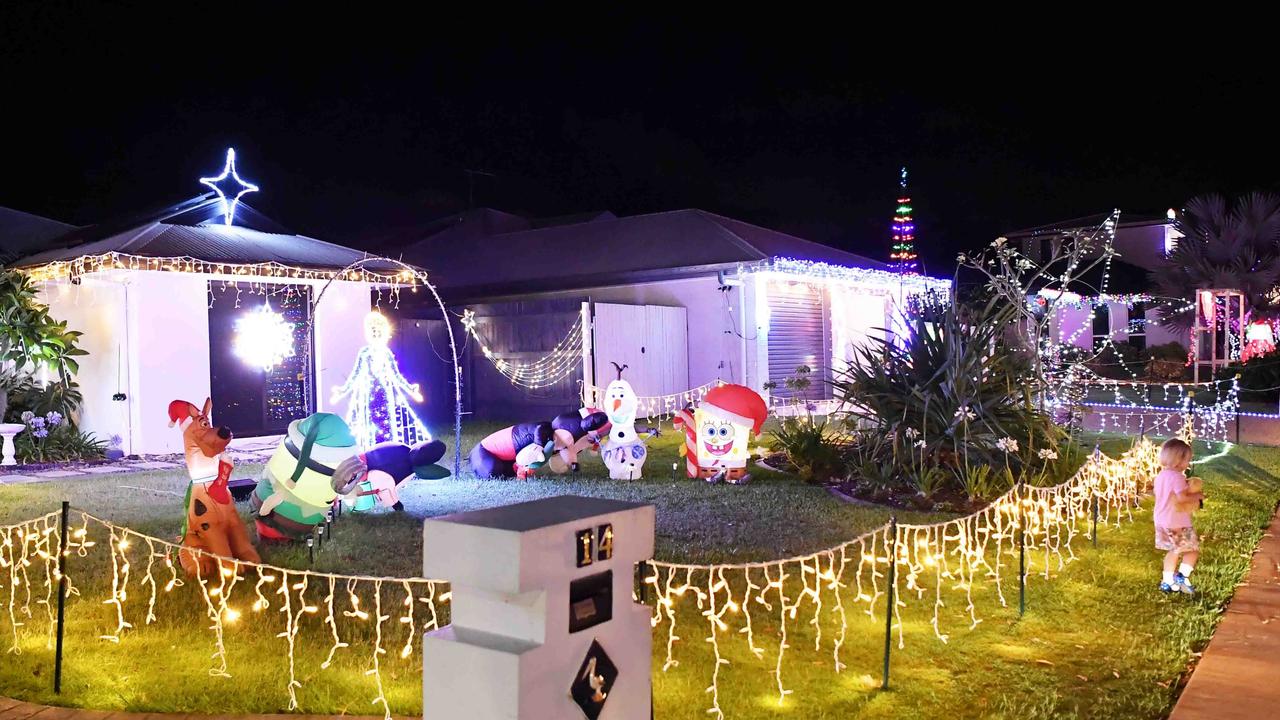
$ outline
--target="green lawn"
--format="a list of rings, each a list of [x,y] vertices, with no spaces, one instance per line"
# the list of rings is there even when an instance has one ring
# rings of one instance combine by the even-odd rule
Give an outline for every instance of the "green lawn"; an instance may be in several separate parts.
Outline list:
[[[777,651],[776,624],[763,612],[755,616],[757,642],[766,652],[760,661],[748,655],[741,635],[721,636],[720,647],[732,664],[720,668],[720,702],[729,717],[1160,717],[1167,712],[1192,652],[1203,647],[1280,495],[1280,450],[1238,447],[1230,455],[1197,468],[1208,484],[1211,499],[1198,521],[1207,551],[1196,577],[1202,593],[1195,599],[1161,597],[1155,591],[1159,555],[1151,548],[1150,509],[1137,512],[1135,522],[1103,531],[1099,551],[1078,540],[1079,559],[1050,581],[1032,580],[1026,618],[999,606],[988,588],[974,590],[981,624],[970,632],[951,606],[946,612],[950,643],[935,640],[925,603],[914,602],[905,614],[906,649],[893,651],[893,690],[878,692],[884,621],[852,612],[842,674],[833,673],[829,643],[816,653],[811,635],[791,624],[783,680],[795,693],[779,708],[773,673]],[[760,472],[752,485],[736,487],[669,478],[678,438],[671,432],[654,442],[643,482],[602,481],[599,460],[588,461],[581,478],[510,482],[451,480],[411,483],[402,494],[409,513],[343,518],[313,566],[319,570],[395,575],[420,574],[420,517],[568,492],[649,501],[658,505],[658,559],[680,561],[758,560],[789,556],[830,546],[884,522],[888,513],[840,504],[821,489],[798,484],[786,476]],[[104,552],[79,561],[81,596],[70,603],[63,704],[141,710],[184,710],[228,714],[284,710],[284,640],[277,638],[278,618],[250,615],[227,631],[231,679],[208,677],[212,641],[198,596],[178,590],[159,603],[157,624],[129,631],[119,645],[96,639],[114,624],[114,610],[100,603],[111,574]],[[61,499],[141,531],[171,538],[179,528],[185,475],[172,472],[106,476],[36,485],[0,486],[0,524],[51,511]],[[317,622],[301,631],[297,659],[302,713],[377,713],[362,635],[325,671],[319,667],[330,645]],[[654,674],[658,718],[704,717],[712,665],[705,621],[694,612],[682,612],[677,668]],[[52,665],[41,607],[20,633],[24,652],[0,662],[0,693],[50,702]],[[389,629],[391,652],[381,661],[392,711],[410,716],[420,712],[420,661],[398,658],[404,631]],[[308,567],[305,549],[266,547],[265,560],[290,567]],[[130,613],[145,611],[142,589],[130,582]],[[665,630],[655,635],[655,670],[665,658]],[[6,614],[0,610],[0,648],[7,648],[10,631]],[[7,578],[0,574],[0,602],[8,598]],[[1104,447],[1115,454],[1122,448],[1113,440]],[[925,519],[902,513],[904,523]]]

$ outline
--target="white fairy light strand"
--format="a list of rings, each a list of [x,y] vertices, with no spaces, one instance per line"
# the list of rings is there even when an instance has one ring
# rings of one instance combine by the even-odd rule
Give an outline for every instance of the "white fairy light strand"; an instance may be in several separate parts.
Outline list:
[[[1100,523],[1113,525],[1132,518],[1134,505],[1157,470],[1156,446],[1144,437],[1116,460],[1095,452],[1072,478],[1060,485],[1043,488],[1019,486],[971,516],[925,525],[899,524],[896,538],[887,524],[831,548],[788,558],[757,562],[706,565],[653,562],[642,582],[656,594],[651,621],[655,628],[666,624],[665,673],[678,667],[676,619],[701,617],[707,628],[706,641],[715,659],[707,691],[712,715],[724,717],[722,681],[730,667],[723,643],[745,634],[747,656],[763,663],[772,673],[779,703],[788,698],[787,660],[805,649],[791,647],[798,622],[813,628],[814,649],[823,651],[837,674],[846,668],[841,654],[848,637],[850,611],[861,610],[873,619],[883,611],[888,565],[896,564],[892,628],[900,648],[905,644],[903,613],[922,601],[936,638],[945,643],[950,637],[943,623],[947,601],[957,598],[969,630],[980,624],[973,602],[974,585],[986,581],[1004,605],[1002,577],[1016,562],[1018,531],[1024,528],[1029,574],[1047,578],[1075,558],[1072,542],[1087,535],[1088,511],[1096,498]],[[365,670],[377,688],[373,702],[390,714],[382,682],[385,622],[392,620],[382,594],[394,587],[403,592],[399,622],[407,632],[398,654],[403,659],[414,654],[414,639],[421,630],[414,609],[421,602],[429,613],[421,628],[439,628],[439,606],[450,601],[443,582],[426,579],[344,575],[251,564],[196,551],[223,564],[216,582],[210,577],[197,583],[214,629],[239,618],[232,592],[241,583],[252,587],[252,611],[265,612],[276,595],[285,619],[281,637],[291,668],[287,689],[291,710],[299,706],[300,673],[294,666],[295,641],[309,615],[325,616],[315,629],[331,641],[321,668],[328,668],[347,647],[339,622],[373,623],[373,640]],[[96,543],[87,537],[90,523],[106,532],[114,571],[109,603],[118,611],[115,637],[120,641],[137,631],[127,619],[141,615],[140,602],[147,603],[144,626],[153,623],[155,603],[180,583],[171,559],[182,549],[175,543],[148,536],[77,510],[80,528],[69,531],[68,553],[84,557]],[[43,564],[47,582],[56,582],[57,513],[0,529],[0,587],[6,602],[0,616],[12,624],[12,648],[20,648],[20,628],[32,615],[26,572]],[[778,621],[776,646],[763,643],[754,613],[765,612]],[[131,581],[125,579],[136,547],[143,547],[149,559]],[[169,578],[159,593],[142,592],[142,600],[129,603],[128,583],[153,591],[160,583],[153,573]],[[338,596],[345,589],[347,610],[337,610]],[[225,647],[213,667],[224,669]],[[362,594],[375,593],[368,611]],[[316,585],[322,595],[308,597],[310,585]],[[693,602],[697,615],[681,610]]]
[[[439,580],[325,573],[248,563],[183,546],[117,525],[78,509],[79,527],[68,530],[67,554],[84,558],[97,543],[88,538],[90,525],[107,533],[111,567],[104,604],[112,605],[112,632],[102,635],[103,640],[121,644],[137,629],[131,619],[140,616],[144,627],[156,622],[156,604],[173,590],[186,584],[198,588],[215,644],[210,676],[230,677],[227,645],[233,636],[225,633],[225,624],[234,623],[242,616],[233,601],[234,590],[242,583],[253,587],[251,611],[261,613],[272,605],[264,590],[280,598],[280,611],[284,616],[282,639],[290,670],[286,688],[290,710],[299,708],[300,674],[296,666],[296,641],[309,615],[327,614],[316,629],[334,641],[320,669],[329,668],[339,650],[350,646],[343,641],[334,602],[335,589],[345,587],[351,611],[341,615],[358,623],[374,621],[374,639],[365,671],[377,691],[371,702],[382,707],[385,717],[391,717],[383,683],[384,642],[396,642],[401,649],[397,661],[412,662],[418,633],[440,628],[441,608],[450,601],[450,593],[437,590],[447,584]],[[45,604],[49,628],[42,633],[50,643],[56,618],[49,606],[56,594],[59,513],[50,513],[25,522],[0,527],[0,617],[6,617],[10,626],[10,652],[21,652],[24,630],[33,616],[31,606]],[[217,578],[198,574],[193,584],[180,581],[173,560],[180,551],[217,560]],[[404,593],[396,629],[405,633],[404,639],[387,637],[385,624],[394,616],[383,613],[383,592],[394,586]],[[29,592],[31,569],[44,567],[45,598]],[[373,592],[374,617],[361,609],[361,593]],[[140,573],[132,573],[133,557],[141,546],[147,557]],[[320,602],[307,596],[312,584],[328,589]],[[419,602],[427,608],[427,617],[421,623],[414,612]],[[142,588],[141,599],[131,602],[130,586]],[[68,596],[80,595],[68,577]]]
[[[1071,479],[1060,485],[1044,488],[1019,486],[971,516],[927,525],[901,524],[895,544],[888,524],[832,548],[786,559],[732,564],[704,565],[654,562],[644,581],[656,596],[651,625],[666,626],[666,656],[661,668],[667,673],[680,665],[676,655],[676,619],[679,608],[692,601],[707,624],[713,662],[709,687],[709,714],[723,718],[720,687],[724,654],[720,645],[735,628],[727,619],[744,616],[736,633],[747,635],[748,658],[767,659],[757,646],[751,611],[775,612],[778,625],[777,655],[771,664],[780,705],[789,694],[784,673],[790,626],[805,608],[804,622],[815,628],[815,646],[823,648],[823,622],[836,627],[826,641],[836,673],[846,668],[839,655],[848,630],[848,609],[861,606],[872,619],[882,610],[888,564],[897,564],[892,626],[899,647],[904,647],[903,610],[929,593],[930,625],[941,643],[950,639],[941,624],[947,598],[959,593],[969,630],[980,624],[973,601],[974,584],[988,579],[1003,606],[1002,572],[1009,571],[1004,555],[1016,557],[1020,517],[1024,523],[1029,576],[1049,577],[1075,558],[1072,542],[1088,533],[1079,529],[1096,497],[1101,523],[1118,524],[1125,516],[1132,520],[1132,508],[1158,468],[1156,446],[1144,437],[1118,460],[1095,453]],[[764,585],[754,582],[755,573],[763,574]],[[692,609],[679,615],[693,616]]]
[[[726,383],[718,379],[696,387],[674,393],[654,396],[639,396],[636,417],[657,420],[669,419],[689,405],[699,403],[709,391]],[[606,388],[588,384],[585,389],[586,404],[590,407],[602,407]]]
[[[476,342],[485,358],[493,364],[494,368],[515,386],[530,390],[544,388],[558,383],[579,368],[582,360],[583,334],[581,314],[578,314],[572,327],[545,355],[531,362],[510,361],[499,356],[480,335],[477,328],[478,322],[473,311],[467,308],[463,313],[461,323],[464,329]]]

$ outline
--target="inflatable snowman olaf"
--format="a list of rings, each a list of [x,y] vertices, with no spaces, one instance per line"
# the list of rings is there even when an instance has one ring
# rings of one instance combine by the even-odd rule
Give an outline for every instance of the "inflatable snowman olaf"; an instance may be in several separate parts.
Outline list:
[[[612,363],[618,372],[618,378],[606,387],[602,408],[608,416],[611,427],[607,441],[601,452],[603,460],[610,473],[610,478],[617,480],[640,479],[647,454],[645,443],[638,436],[635,427],[636,413],[638,409],[638,398],[628,381],[622,379],[622,371],[628,366]]]

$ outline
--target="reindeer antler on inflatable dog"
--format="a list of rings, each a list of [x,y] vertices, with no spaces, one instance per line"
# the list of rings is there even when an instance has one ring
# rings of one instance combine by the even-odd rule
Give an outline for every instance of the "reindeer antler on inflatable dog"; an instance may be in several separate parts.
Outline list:
[[[204,578],[216,578],[220,572],[219,563],[214,557],[184,549],[191,549],[253,563],[260,562],[260,557],[250,540],[244,524],[237,513],[228,486],[233,463],[222,456],[232,436],[228,427],[213,427],[211,400],[207,398],[202,409],[187,401],[173,400],[168,407],[171,428],[176,425],[182,429],[186,463],[191,483],[188,489],[182,540],[184,550],[179,553],[180,564],[186,573]]]

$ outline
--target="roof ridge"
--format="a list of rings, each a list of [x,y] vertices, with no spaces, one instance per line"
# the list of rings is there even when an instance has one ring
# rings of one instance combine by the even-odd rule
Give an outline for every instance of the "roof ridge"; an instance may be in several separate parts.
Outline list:
[[[729,228],[711,218],[716,217],[726,219],[732,219],[699,209],[693,209],[692,212],[704,222],[708,223],[721,232],[724,233],[741,248],[758,256],[757,260],[763,260],[768,259],[769,255]]]

